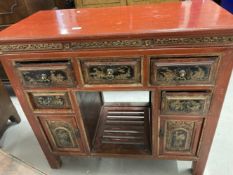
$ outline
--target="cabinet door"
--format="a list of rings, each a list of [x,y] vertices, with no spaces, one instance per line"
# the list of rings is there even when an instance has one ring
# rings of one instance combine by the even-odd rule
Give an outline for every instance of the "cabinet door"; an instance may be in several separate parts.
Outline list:
[[[75,121],[74,117],[70,116],[40,116],[39,119],[41,123],[52,149],[53,152],[82,152],[83,148],[80,136],[80,130]]]
[[[161,117],[160,124],[160,144],[159,153],[160,157],[185,156],[190,158],[191,157],[196,157],[197,155],[197,151],[203,120],[202,118],[198,118],[194,119],[195,118],[175,117]]]

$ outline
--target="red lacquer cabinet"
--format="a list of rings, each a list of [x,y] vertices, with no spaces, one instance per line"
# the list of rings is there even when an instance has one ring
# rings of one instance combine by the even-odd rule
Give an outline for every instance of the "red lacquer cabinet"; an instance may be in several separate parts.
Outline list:
[[[0,41],[1,61],[32,128],[52,168],[57,168],[61,167],[60,156],[78,155],[85,156],[116,156],[155,159],[169,159],[193,161],[193,175],[199,175],[203,174],[206,163],[231,73],[233,62],[233,31],[233,17],[228,13],[210,1],[202,2],[189,2],[169,3],[154,5],[76,10],[69,10],[40,12],[2,32]],[[117,94],[113,97],[115,101],[106,101],[106,93],[110,91]],[[208,11],[213,10],[218,11],[218,18]],[[144,93],[141,99],[136,100],[136,94]],[[164,9],[168,9],[172,14],[165,13]],[[120,98],[126,98],[126,100],[116,101]],[[140,100],[147,96],[147,101]],[[160,15],[153,15],[156,11]],[[119,10],[121,15],[116,15]],[[205,12],[200,10],[205,8]]]

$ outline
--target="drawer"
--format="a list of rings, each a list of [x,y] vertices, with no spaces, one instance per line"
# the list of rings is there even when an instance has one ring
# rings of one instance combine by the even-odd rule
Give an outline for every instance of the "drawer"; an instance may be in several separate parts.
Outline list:
[[[75,87],[75,79],[73,73],[72,67],[70,61],[29,61],[25,62],[16,62],[15,66],[16,66],[17,71],[21,81],[22,81],[23,86],[33,88],[42,88],[47,87],[45,88],[52,87]]]
[[[151,59],[151,84],[156,85],[182,85],[187,84],[185,85],[202,84],[214,84],[217,64],[217,57],[211,57],[181,58],[165,58],[157,59],[153,57]]]
[[[211,94],[203,92],[192,92],[188,93],[180,92],[163,92],[162,95],[161,110],[161,114],[168,115],[204,115],[208,113],[211,98]]]
[[[30,104],[34,112],[52,112],[52,113],[60,111],[59,112],[65,111],[63,112],[66,112],[71,111],[72,109],[68,93],[66,92],[49,92],[45,91],[47,92],[28,92],[27,96]]]
[[[89,85],[96,84],[137,84],[141,83],[141,60],[139,59],[126,59],[122,60],[118,59],[113,59],[105,60],[99,59],[97,60],[81,60],[81,66],[84,82],[86,84],[91,84]]]
[[[63,152],[83,152],[83,145],[81,139],[79,126],[77,125],[73,116],[40,116],[38,117],[46,136],[47,136],[49,142],[52,150],[54,152],[62,153]]]
[[[126,5],[126,0],[76,0],[76,3],[78,7],[99,7],[114,6]]]

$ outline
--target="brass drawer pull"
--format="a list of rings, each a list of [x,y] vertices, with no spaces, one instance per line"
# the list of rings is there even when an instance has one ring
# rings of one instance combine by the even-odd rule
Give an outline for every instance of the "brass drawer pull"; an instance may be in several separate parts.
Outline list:
[[[114,74],[114,70],[112,68],[108,68],[107,70],[107,74],[106,78],[109,80],[113,80],[115,78]]]

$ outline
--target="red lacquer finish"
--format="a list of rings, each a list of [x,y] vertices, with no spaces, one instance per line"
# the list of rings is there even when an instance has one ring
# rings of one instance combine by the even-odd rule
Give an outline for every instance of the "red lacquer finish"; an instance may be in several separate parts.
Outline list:
[[[121,7],[101,8],[77,9],[70,10],[44,11],[39,12],[0,33],[0,40],[4,41],[5,40],[31,39],[36,40],[47,39],[82,38],[88,38],[96,36],[121,36],[142,34],[173,33],[202,31],[213,30],[211,31],[231,30],[233,27],[233,16],[210,0],[195,0],[191,1],[187,1],[176,3],[166,3],[150,5],[132,6]]]
[[[14,25],[0,33],[0,59],[30,124],[51,167],[58,169],[61,165],[60,156],[103,156],[126,157],[149,159],[164,159],[187,160],[193,161],[193,175],[203,175],[217,124],[220,117],[221,108],[233,67],[233,16],[210,0],[189,0],[183,2],[136,6],[48,11],[40,12]],[[149,103],[138,103],[124,102],[114,103],[104,101],[102,91],[123,91],[150,91]]]

